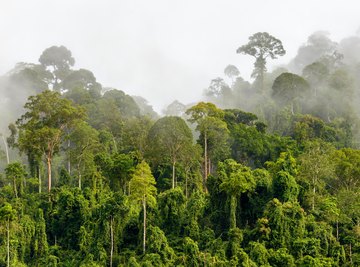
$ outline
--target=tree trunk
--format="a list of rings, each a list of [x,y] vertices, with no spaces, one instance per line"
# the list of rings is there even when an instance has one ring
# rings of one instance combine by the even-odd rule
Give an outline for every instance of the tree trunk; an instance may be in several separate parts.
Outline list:
[[[70,144],[71,146],[70,140],[68,140],[68,144],[67,145],[69,154],[68,156],[68,160],[67,164],[68,174],[71,175],[71,168],[70,153]]]
[[[264,96],[265,92],[264,80],[265,70],[265,65],[261,65],[260,68],[259,79],[260,77],[260,86],[261,94],[263,94]],[[263,55],[261,55],[262,60],[264,60],[263,57]]]
[[[232,195],[230,201],[230,229],[236,228],[236,214],[237,200],[235,195]]]
[[[78,186],[81,191],[82,183],[82,178],[80,168],[80,164],[81,160],[79,160],[79,162],[77,166],[78,172]]]
[[[41,175],[40,166],[38,166],[38,179],[39,185],[38,192],[41,193]]]
[[[211,173],[212,168],[211,164],[211,160],[209,157],[208,162],[208,175],[212,174]]]
[[[113,224],[113,216],[111,216],[110,219],[110,227],[111,243],[110,258],[110,267],[112,267],[113,258],[114,242]]]
[[[2,137],[5,149],[6,154],[7,164],[11,163],[10,162],[9,155],[8,146],[4,136],[2,134]]]
[[[204,135],[204,180],[203,182],[205,191],[207,191],[206,183],[207,181],[208,172],[208,168],[207,163],[208,163],[207,150],[207,134],[205,130]]]
[[[6,227],[7,225],[7,267],[10,267],[10,240],[9,242],[10,238],[10,220],[8,217],[7,223]]]
[[[291,114],[294,115],[294,105],[292,101],[290,105],[291,109]]]
[[[51,171],[51,158],[49,157],[47,157],[47,163],[48,179],[48,192],[52,191],[51,190],[51,182],[52,178]]]
[[[114,152],[117,153],[117,146],[115,138],[113,137],[114,148]]]
[[[80,172],[79,175],[79,182],[78,180],[79,184],[79,188],[81,191],[82,184],[82,180],[81,179],[82,177]]]
[[[13,186],[14,190],[15,198],[18,198],[17,187],[16,182],[16,178],[14,175],[13,180]]]
[[[312,209],[314,212],[315,204],[315,198],[316,190],[315,183],[315,179],[313,179],[313,190],[312,205]]]
[[[146,250],[146,196],[143,196],[143,254],[145,254]]]
[[[81,156],[83,155],[80,155],[79,158],[78,165],[77,163],[78,177],[78,184],[80,191],[82,187],[82,181],[81,168],[80,170],[82,158]]]
[[[185,194],[187,200],[188,198],[188,172],[186,169],[185,174]]]
[[[173,160],[172,169],[172,189],[176,188],[175,187],[175,166],[176,162],[177,161]]]

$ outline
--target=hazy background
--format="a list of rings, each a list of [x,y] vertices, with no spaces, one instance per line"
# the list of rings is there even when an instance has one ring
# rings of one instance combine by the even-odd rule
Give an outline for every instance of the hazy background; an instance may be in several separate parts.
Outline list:
[[[299,47],[306,42],[308,36],[318,30],[328,31],[331,39],[337,42],[344,38],[356,34],[360,25],[360,2],[347,0],[314,1],[264,0],[241,1],[181,0],[177,1],[165,0],[130,0],[126,1],[118,0],[30,0],[0,0],[0,75],[12,69],[17,62],[30,62],[37,63],[42,51],[53,45],[63,45],[71,50],[76,61],[75,68],[85,68],[91,70],[102,85],[120,89],[131,95],[142,95],[159,111],[175,99],[185,103],[197,100],[213,78],[223,75],[224,68],[229,64],[236,65],[244,78],[248,80],[253,67],[253,59],[248,56],[236,54],[236,49],[247,42],[249,36],[258,31],[266,31],[282,41],[288,54],[277,61],[269,61],[269,67],[290,61],[296,54]]]

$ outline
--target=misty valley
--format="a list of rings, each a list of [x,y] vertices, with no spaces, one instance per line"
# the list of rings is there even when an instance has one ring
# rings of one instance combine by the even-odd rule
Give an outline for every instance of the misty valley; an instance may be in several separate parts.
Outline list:
[[[75,67],[75,56],[66,46],[52,46],[44,49],[37,62],[20,62],[0,78],[0,266],[93,266],[218,266],[269,267],[300,266],[305,267],[360,266],[360,37],[350,37],[334,43],[325,32],[316,32],[310,36],[291,61],[269,71],[267,65],[287,54],[282,41],[266,32],[256,32],[233,53],[234,57],[250,57],[254,63],[250,80],[243,79],[237,66],[230,64],[224,67],[223,76],[212,78],[201,99],[186,104],[175,99],[159,112],[142,96],[128,95],[125,88],[104,87],[91,70]]]

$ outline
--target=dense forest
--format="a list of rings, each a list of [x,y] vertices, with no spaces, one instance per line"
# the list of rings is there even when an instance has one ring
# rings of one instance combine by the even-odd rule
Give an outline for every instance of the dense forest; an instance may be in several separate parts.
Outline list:
[[[254,67],[251,82],[242,78],[236,66],[230,64],[224,68],[224,77],[215,77],[204,91],[204,98],[199,103],[183,104],[176,100],[165,108],[161,117],[142,96],[131,96],[120,90],[102,86],[89,69],[74,69],[75,60],[70,50],[63,46],[53,46],[44,50],[37,63],[20,63],[0,78],[0,129],[1,133],[0,168],[0,266],[269,266],[279,267],[288,266],[360,266],[360,119],[360,37],[351,37],[336,44],[323,31],[312,34],[289,64],[268,73],[267,63],[287,53],[281,41],[264,31],[249,37],[248,41],[233,52],[254,57]]]

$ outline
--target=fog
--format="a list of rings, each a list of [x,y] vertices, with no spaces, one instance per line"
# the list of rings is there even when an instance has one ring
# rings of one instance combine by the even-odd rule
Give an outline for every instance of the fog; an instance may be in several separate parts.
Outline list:
[[[36,63],[43,50],[53,45],[64,45],[71,51],[76,61],[75,69],[84,68],[91,70],[102,85],[120,89],[131,95],[140,95],[148,100],[158,112],[175,99],[185,103],[200,99],[203,89],[207,87],[212,79],[223,74],[223,69],[229,64],[235,65],[240,71],[242,77],[249,79],[253,66],[253,59],[247,56],[236,54],[236,49],[247,41],[249,36],[258,31],[266,31],[282,41],[287,54],[278,60],[269,61],[269,71],[276,65],[285,64],[295,57],[300,46],[305,44],[309,35],[316,31],[321,30],[329,32],[329,37],[336,42],[342,40],[344,48],[350,39],[344,39],[355,34],[359,27],[358,1],[304,1],[298,2],[282,0],[270,1],[263,0],[249,1],[178,1],[160,0],[148,1],[142,0],[122,1],[112,0],[102,1],[76,0],[48,1],[44,0],[22,1],[13,1],[2,1],[0,12],[0,74],[6,73],[18,62],[27,62]]]

